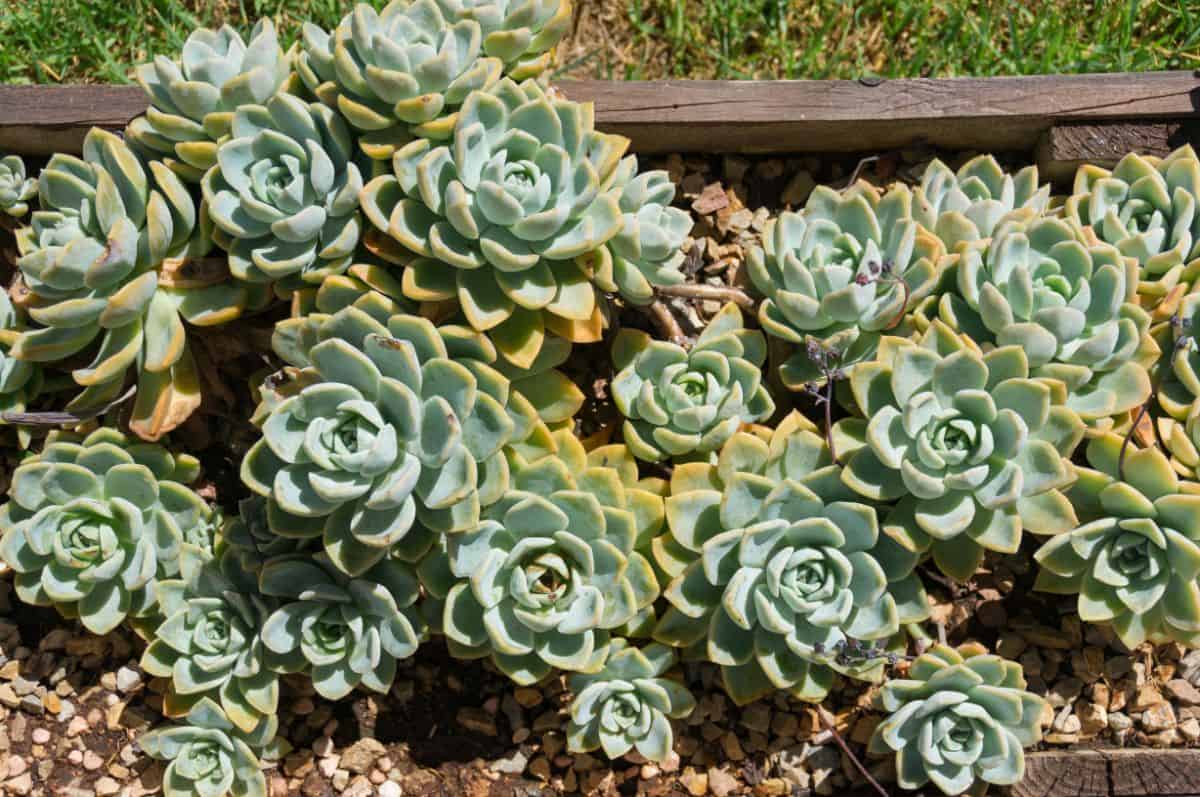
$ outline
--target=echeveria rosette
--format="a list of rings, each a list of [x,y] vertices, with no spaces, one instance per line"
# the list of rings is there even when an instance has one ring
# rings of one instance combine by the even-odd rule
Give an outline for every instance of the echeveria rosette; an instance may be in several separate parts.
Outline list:
[[[123,389],[129,369],[138,375],[138,391],[131,428],[140,436],[153,441],[183,422],[200,403],[199,376],[187,346],[185,321],[198,327],[222,323],[238,316],[253,297],[221,268],[206,276],[180,281],[188,265],[212,248],[204,206],[197,208],[185,184],[161,162],[144,165],[119,137],[96,128],[85,137],[82,158],[56,153],[39,175],[40,209],[32,214],[29,226],[17,231],[20,276],[30,295],[25,305],[35,326],[22,332],[11,347],[12,356],[31,362],[55,363],[94,348],[94,359],[71,373],[84,390],[67,408],[92,408],[113,401]]]
[[[238,502],[238,513],[226,520],[221,532],[220,540],[224,547],[239,557],[242,569],[248,572],[257,572],[265,562],[277,556],[300,552],[315,546],[313,539],[284,537],[275,533],[269,524],[267,499],[256,493]]]
[[[610,386],[614,402],[625,419],[623,426],[623,440],[636,457],[654,463],[668,458],[702,456],[717,452],[742,425],[770,418],[776,407],[762,379],[761,367],[766,358],[766,343],[761,331],[744,329],[741,311],[731,302],[712,318],[690,350],[662,341],[655,341],[643,332],[627,328],[620,330],[613,344],[614,365],[619,369]]]
[[[217,145],[229,134],[236,109],[244,105],[261,105],[285,87],[291,72],[291,58],[281,49],[273,23],[265,18],[257,22],[247,40],[227,24],[217,30],[202,29],[192,32],[185,41],[178,62],[162,55],[136,68],[135,77],[152,103],[146,114],[131,121],[124,134],[133,147],[149,160],[160,160],[187,182],[196,183],[217,163]]]
[[[675,465],[665,508],[669,532],[654,542],[654,553],[659,566],[671,579],[663,594],[671,606],[652,632],[657,641],[685,649],[684,658],[705,659],[721,666],[725,690],[740,705],[782,689],[805,701],[821,701],[832,685],[836,669],[854,677],[874,679],[881,675],[880,661],[843,668],[825,654],[846,640],[887,641],[902,625],[928,616],[927,599],[912,570],[916,560],[879,535],[878,514],[841,483],[825,442],[803,416],[793,412],[766,439],[746,433],[735,434],[721,451],[717,464],[687,463]],[[876,557],[881,545],[888,549],[881,554],[892,568],[887,572]]]
[[[1136,303],[1137,262],[1106,243],[1088,243],[1080,232],[1062,219],[1048,217],[1031,220],[1011,219],[1001,224],[986,248],[965,250],[957,266],[957,291],[943,294],[938,308],[941,319],[981,344],[1014,345],[1024,348],[1032,377],[1059,380],[1067,387],[1067,403],[1086,423],[1101,430],[1112,427],[1122,415],[1146,401],[1151,389],[1147,368],[1157,355],[1157,347],[1149,335],[1150,316]]]
[[[651,761],[662,762],[672,753],[673,733],[670,720],[686,718],[695,709],[696,699],[684,685],[663,675],[675,664],[676,654],[672,649],[658,643],[650,643],[639,649],[624,639],[613,639],[608,658],[602,670],[593,674],[572,674],[567,681],[575,695],[569,707],[570,717],[567,733],[567,743],[569,751],[582,753],[602,749],[609,759],[615,760],[632,750]]]
[[[571,672],[597,672],[610,652],[611,632],[644,619],[659,591],[653,567],[642,553],[662,523],[662,498],[638,485],[636,462],[619,446],[602,447],[588,454],[568,430],[555,432],[558,454],[529,461],[514,455],[511,487],[499,500],[486,508],[476,529],[445,536],[420,565],[421,580],[431,600],[433,622],[446,637],[452,654],[462,659],[490,656],[495,666],[519,684],[533,684],[556,668]]]
[[[24,460],[13,473],[9,500],[0,510],[0,556],[15,573],[16,594],[27,604],[56,606],[65,616],[78,617],[89,631],[103,635],[129,618],[140,631],[158,617],[155,583],[176,573],[184,533],[211,513],[209,506],[184,484],[195,479],[199,467],[192,457],[175,457],[155,444],[134,444],[113,429],[101,428],[77,443],[60,436],[50,436],[40,453]]]
[[[1163,158],[1128,153],[1111,171],[1095,165],[1083,165],[1076,174],[1072,195],[1065,200],[1064,211],[1067,218],[1138,262],[1138,292],[1153,300],[1160,299],[1180,282],[1192,283],[1200,264],[1200,209],[1197,205],[1200,194],[1200,161],[1190,145],[1184,145]]]
[[[454,126],[454,113],[472,91],[490,88],[501,76],[502,62],[483,53],[484,36],[478,21],[466,17],[450,18],[436,0],[392,0],[380,11],[362,2],[354,6],[331,34],[308,22],[303,26],[303,49],[295,61],[298,75],[313,94],[344,117],[350,125],[363,134],[358,141],[364,152],[374,160],[385,160],[415,135],[446,138]]]
[[[681,284],[685,278],[681,270],[686,256],[682,248],[693,226],[692,216],[685,210],[671,206],[675,196],[675,188],[666,171],[658,170],[638,174],[636,156],[628,156],[621,161],[615,183],[621,190],[619,206],[622,216],[621,229],[606,245],[581,258],[579,262],[590,262],[596,284],[604,291],[618,293],[633,305],[647,305],[654,300],[654,287]]]
[[[1086,430],[1075,411],[1064,405],[1063,386],[1031,377],[1026,351],[1015,345],[997,347],[985,354],[937,321],[917,342],[887,336],[880,344],[876,361],[861,364],[850,376],[850,387],[862,418],[843,419],[835,425],[834,442],[845,466],[840,477],[852,490],[872,501],[897,502],[884,525],[885,533],[914,554],[930,553],[941,572],[961,581],[971,577],[982,561],[985,549],[1006,553],[1018,551],[1024,528],[1038,534],[1054,534],[1074,528],[1076,516],[1061,490],[1073,482],[1076,471],[1069,458]]]
[[[920,186],[914,189],[913,214],[917,221],[940,238],[949,252],[957,252],[962,246],[986,243],[1002,220],[1011,215],[1028,217],[1043,214],[1049,204],[1050,188],[1048,184],[1039,186],[1037,166],[1030,165],[1013,174],[1006,173],[992,155],[980,155],[968,160],[956,172],[937,159],[929,163],[922,176]]]
[[[628,139],[594,130],[592,106],[555,98],[533,80],[517,84],[505,78],[492,91],[471,93],[457,116],[451,142],[442,146],[421,138],[396,151],[393,174],[377,177],[363,189],[362,204],[369,221],[419,257],[408,264],[403,279],[404,294],[418,302],[456,300],[471,326],[490,335],[500,353],[521,368],[535,360],[548,331],[571,342],[596,342],[602,334],[603,315],[586,257],[621,231],[620,189],[613,183]]]
[[[260,632],[279,602],[260,593],[255,572],[246,570],[236,551],[228,550],[216,558],[185,552],[181,559],[181,578],[160,581],[157,586],[158,604],[164,619],[142,657],[141,666],[149,675],[170,679],[164,698],[164,713],[172,717],[184,715],[206,695],[220,705],[226,717],[243,732],[251,732],[267,718],[276,715],[279,695],[278,672],[287,666],[264,646]]]
[[[17,219],[26,215],[30,209],[29,202],[37,197],[37,181],[31,177],[27,177],[24,161],[18,156],[10,155],[0,158],[0,212],[13,219]]]
[[[436,0],[446,19],[452,21],[471,19],[479,23],[483,38],[483,53],[503,61],[503,74],[515,80],[539,77],[552,64],[555,47],[570,27],[572,6],[569,0]]]
[[[309,104],[289,94],[279,93],[262,105],[242,105],[234,114],[230,136],[217,150],[217,164],[205,174],[201,187],[214,225],[214,240],[229,253],[229,268],[237,278],[251,282],[282,282],[287,290],[303,283],[318,284],[326,275],[343,272],[351,264],[361,233],[361,218],[357,204],[363,180],[353,158],[353,137],[342,118],[321,103]]]
[[[1096,469],[1079,468],[1079,479],[1068,494],[1084,522],[1078,528],[1050,539],[1034,556],[1040,566],[1035,589],[1062,595],[1078,595],[1078,612],[1084,622],[1110,623],[1124,644],[1133,649],[1145,641],[1160,643],[1175,641],[1186,646],[1200,645],[1200,495],[1186,491],[1166,456],[1156,449],[1137,449],[1132,443],[1125,450],[1123,479],[1119,467],[1122,439],[1112,434],[1092,440],[1087,449],[1088,462]]]
[[[916,790],[931,782],[947,795],[982,794],[989,785],[1013,785],[1022,779],[1025,769],[1023,750],[1041,740],[1040,718],[1047,704],[1042,698],[1027,691],[1021,665],[987,653],[981,645],[965,645],[957,649],[938,644],[911,663],[907,678],[890,680],[881,687],[877,699],[880,708],[889,713],[873,733],[867,749],[874,754],[895,756],[898,786],[907,790]]]
[[[261,593],[285,600],[282,606],[273,612],[260,631],[267,649],[289,663],[290,669],[302,669],[310,675],[316,692],[326,699],[338,700],[360,685],[383,695],[391,689],[397,661],[414,655],[427,630],[415,606],[420,593],[416,574],[408,565],[390,557],[380,561],[356,578],[345,575],[324,555],[296,554],[273,558],[260,572]]]
[[[750,280],[763,297],[758,318],[767,335],[798,346],[798,350],[780,366],[780,378],[789,389],[797,390],[824,377],[807,355],[806,346],[811,339],[840,353],[843,370],[871,357],[880,335],[904,322],[905,314],[933,289],[943,266],[945,244],[913,219],[911,190],[895,185],[885,195],[868,183],[860,182],[840,193],[820,185],[814,190],[802,212],[784,212],[764,228],[763,247],[751,249],[746,262]]]
[[[187,714],[187,724],[155,728],[138,738],[138,747],[151,758],[168,762],[163,777],[162,789],[165,797],[226,797],[268,797],[267,784],[257,752],[272,747],[278,723],[273,715],[249,733],[240,732],[211,699],[204,698]]]
[[[299,369],[292,380],[279,386],[260,411],[263,435],[243,460],[242,478],[253,491],[268,498],[267,521],[274,533],[296,539],[321,537],[331,560],[348,574],[360,575],[390,551],[414,562],[432,542],[431,532],[460,532],[477,527],[482,507],[500,498],[510,485],[504,447],[548,435],[534,407],[492,365],[497,355],[485,337],[464,327],[437,327],[416,316],[393,316],[384,323],[352,305],[331,316],[316,315],[279,324],[274,341],[279,356]]]

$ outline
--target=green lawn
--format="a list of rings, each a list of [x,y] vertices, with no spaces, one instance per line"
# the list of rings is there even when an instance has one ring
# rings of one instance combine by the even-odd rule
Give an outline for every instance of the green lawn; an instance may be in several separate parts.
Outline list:
[[[627,78],[684,77],[830,77],[995,74],[1200,68],[1200,0],[1018,2],[921,0],[577,0],[582,26],[561,48],[562,70],[574,76]],[[227,21],[246,29],[257,16],[272,15],[290,43],[303,19],[331,27],[350,4],[345,0],[0,0],[0,82],[114,82],[126,80],[131,66],[159,53],[175,53],[191,28]]]

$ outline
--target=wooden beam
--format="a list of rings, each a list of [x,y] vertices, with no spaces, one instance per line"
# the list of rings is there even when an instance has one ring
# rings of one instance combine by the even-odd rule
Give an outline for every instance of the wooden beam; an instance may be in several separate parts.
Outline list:
[[[1010,797],[1197,797],[1200,793],[1200,750],[1167,750],[1122,748],[1101,750],[1058,750],[1032,753],[1026,755],[1026,772],[1023,780],[1009,789]]]
[[[1184,144],[1200,145],[1200,120],[1136,123],[1124,122],[1056,124],[1043,134],[1037,146],[1036,158],[1040,174],[1046,179],[1056,182],[1069,182],[1081,164],[1090,163],[1110,168],[1128,152],[1162,157]]]
[[[638,152],[874,152],[923,144],[955,150],[1032,150],[1042,133],[1063,122],[1146,121],[1200,118],[1200,77],[1191,71],[1068,76],[840,81],[651,81],[647,82],[567,81],[558,85],[572,99],[595,102],[598,127],[629,136]],[[146,100],[139,88],[127,86],[0,87],[0,150],[32,154],[78,150],[84,134],[93,124],[116,130],[145,110]]]

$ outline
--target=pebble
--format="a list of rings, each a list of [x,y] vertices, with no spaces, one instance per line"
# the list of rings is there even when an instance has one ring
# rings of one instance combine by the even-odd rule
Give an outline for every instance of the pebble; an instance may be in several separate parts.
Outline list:
[[[8,708],[17,708],[20,704],[20,698],[18,697],[10,684],[0,684],[0,704]]]
[[[1172,698],[1186,706],[1193,706],[1200,705],[1200,690],[1188,680],[1181,678],[1177,678],[1169,681],[1166,685],[1166,689]]]
[[[110,777],[105,776],[97,780],[93,786],[97,797],[109,797],[116,794],[120,791],[121,787],[117,781]]]
[[[473,707],[461,707],[457,713],[456,718],[457,723],[467,730],[493,737],[498,735],[495,721],[491,715],[479,708]]]
[[[363,774],[370,771],[376,760],[383,756],[386,752],[385,746],[377,740],[372,738],[363,738],[354,743],[341,754],[339,767],[355,774]]]
[[[38,728],[32,731],[31,738],[35,744],[45,744],[51,740],[51,734],[46,728]]]
[[[506,774],[520,774],[524,771],[528,761],[527,756],[519,749],[511,752],[508,756],[492,761],[488,766],[494,771]]]
[[[402,793],[401,787],[396,782],[388,781],[379,786],[378,791],[380,797],[401,797]]]
[[[1163,702],[1155,705],[1143,712],[1141,722],[1143,729],[1150,733],[1159,732],[1174,728],[1177,723],[1176,715],[1170,703]]]
[[[528,767],[530,774],[539,779],[545,781],[549,781],[551,774],[550,762],[544,756],[540,756],[531,761]]]
[[[707,772],[708,788],[711,793],[716,797],[726,797],[739,787],[738,780],[725,770],[717,767],[710,767]]]
[[[142,676],[141,672],[128,666],[123,666],[117,670],[115,683],[117,690],[123,693],[130,693],[139,687],[142,683]]]
[[[1116,711],[1108,713],[1108,726],[1114,730],[1120,731],[1132,728],[1133,724],[1132,719],[1122,712]]]
[[[702,772],[698,772],[690,767],[686,769],[679,780],[682,784],[693,797],[704,797],[708,791],[708,775]]]
[[[84,770],[92,771],[100,769],[103,764],[103,760],[96,752],[89,750],[84,752],[83,763]]]
[[[741,713],[740,724],[745,727],[764,734],[768,732],[771,726],[771,708],[763,702],[755,702],[745,707]]]
[[[726,757],[730,760],[735,762],[744,760],[746,756],[741,744],[736,734],[732,732],[727,732],[721,738],[721,745]],[[710,782],[711,780],[711,771],[710,773]]]
[[[33,785],[31,773],[28,772],[20,776],[9,780],[4,783],[5,792],[22,797],[29,794],[32,790]]]
[[[68,723],[67,734],[68,738],[76,737],[89,730],[88,720],[81,716],[76,716]]]

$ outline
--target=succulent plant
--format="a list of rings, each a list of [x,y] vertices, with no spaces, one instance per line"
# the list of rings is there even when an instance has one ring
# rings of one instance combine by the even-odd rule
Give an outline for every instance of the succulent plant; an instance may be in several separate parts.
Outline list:
[[[432,542],[430,532],[458,532],[477,527],[482,507],[500,498],[509,487],[509,468],[502,449],[540,436],[548,443],[548,433],[534,406],[493,367],[497,353],[484,336],[462,327],[436,327],[425,319],[401,314],[382,321],[353,305],[330,316],[314,315],[279,323],[275,336],[276,352],[299,370],[261,409],[263,436],[248,453],[242,465],[242,478],[253,491],[268,498],[267,522],[276,535],[292,538],[322,537],[330,559],[348,574],[359,575],[401,544],[407,561],[415,561]]]
[[[329,700],[341,699],[359,685],[385,695],[392,686],[397,660],[411,657],[427,632],[414,606],[420,593],[416,575],[409,566],[393,558],[382,559],[356,579],[345,575],[323,554],[295,554],[276,557],[263,566],[260,576],[261,593],[287,600],[267,618],[260,632],[267,649],[310,674],[316,692]]]
[[[1125,413],[1146,401],[1151,390],[1146,365],[1153,361],[1158,351],[1148,333],[1150,320],[1147,312],[1133,303],[1138,282],[1136,262],[1108,244],[1085,242],[1083,235],[1061,219],[1048,217],[1032,220],[1012,219],[1000,224],[986,250],[971,249],[963,253],[957,272],[957,292],[943,295],[938,312],[943,320],[981,344],[1014,345],[1024,348],[1032,376],[1060,380],[1068,388],[1067,403],[1089,424],[1110,424],[1109,418]]]
[[[568,749],[573,752],[590,752],[601,747],[607,757],[614,760],[632,750],[651,761],[663,762],[673,750],[673,734],[670,719],[681,719],[692,713],[697,702],[686,686],[663,676],[677,658],[673,649],[655,642],[638,649],[623,639],[613,639],[606,665],[596,674],[573,674],[567,682],[575,694],[570,706],[570,718],[567,735]]]
[[[567,0],[436,0],[447,21],[470,19],[478,22],[483,36],[483,53],[502,60],[505,75],[515,80],[539,77],[551,64],[555,47],[568,30],[571,22],[571,3]]]
[[[590,268],[576,262],[609,241],[621,230],[620,189],[613,184],[628,140],[593,130],[592,106],[553,98],[533,80],[517,84],[505,78],[490,92],[475,92],[467,98],[454,124],[454,144],[438,146],[426,139],[417,139],[396,152],[393,175],[377,176],[362,192],[363,209],[371,223],[419,256],[404,270],[404,294],[417,301],[457,300],[472,328],[489,333],[499,351],[514,364],[525,368],[536,358],[548,331],[574,343],[599,340],[603,321]]]
[[[663,594],[671,606],[654,629],[655,640],[685,649],[686,658],[704,658],[721,666],[725,690],[740,705],[780,688],[805,701],[821,701],[832,684],[835,668],[855,677],[875,678],[882,662],[845,668],[823,655],[848,639],[876,642],[896,634],[900,625],[927,617],[927,602],[919,581],[911,575],[916,556],[904,557],[883,537],[891,570],[886,572],[875,556],[881,540],[876,509],[860,502],[841,482],[827,446],[804,417],[793,412],[766,439],[746,433],[735,434],[721,451],[717,464],[689,463],[675,465],[665,509],[670,532],[655,542],[656,561],[671,579]]]
[[[671,342],[655,341],[643,332],[627,328],[620,330],[613,344],[614,361],[619,372],[610,384],[614,403],[626,419],[623,427],[624,441],[637,458],[654,462],[673,457],[709,454],[718,450],[743,424],[769,418],[776,407],[762,380],[761,367],[766,357],[766,342],[761,332],[745,330],[738,305],[730,303],[714,316],[689,352]]]
[[[23,412],[29,399],[37,394],[41,381],[41,368],[36,364],[17,359],[10,354],[11,348],[24,326],[23,320],[12,303],[6,291],[0,291],[0,412]],[[22,448],[27,448],[32,438],[27,427],[18,427],[17,434]]]
[[[291,318],[302,318],[313,313],[332,314],[349,306],[355,306],[374,317],[384,319],[403,314],[417,314],[419,307],[403,295],[400,279],[386,263],[376,262],[376,258],[359,255],[345,273],[327,275],[318,286],[309,286],[293,292]]]
[[[339,111],[354,128],[365,133],[359,144],[370,157],[383,161],[414,135],[448,138],[454,126],[454,114],[472,91],[489,88],[501,77],[501,59],[483,54],[484,37],[480,22],[465,15],[451,19],[436,0],[392,0],[380,11],[362,2],[354,6],[331,34],[310,23],[303,26],[303,50],[297,58],[296,69],[305,85],[325,104]]]
[[[914,553],[930,552],[940,571],[964,581],[976,572],[986,549],[1015,554],[1024,528],[1041,535],[1069,531],[1077,522],[1071,506],[1060,490],[1072,484],[1076,473],[1069,457],[1084,436],[1085,426],[1075,411],[1065,406],[1062,385],[1031,378],[1026,352],[1017,345],[998,346],[985,354],[937,320],[916,342],[892,337],[883,338],[876,361],[860,365],[850,376],[850,386],[862,418],[843,419],[834,428],[835,445],[846,466],[840,476],[852,490],[873,501],[899,501],[885,523],[885,533]]]
[[[162,55],[136,68],[135,77],[152,103],[146,114],[133,120],[125,130],[126,138],[149,160],[161,160],[187,182],[196,183],[217,163],[217,146],[230,132],[235,111],[242,105],[262,105],[286,86],[291,70],[291,58],[281,49],[273,23],[264,17],[254,26],[248,42],[234,29],[226,25],[217,30],[199,29],[187,36],[178,62]]]
[[[257,572],[265,562],[277,556],[304,551],[311,540],[286,537],[277,534],[271,529],[268,518],[268,500],[259,495],[253,494],[239,502],[237,515],[228,519],[222,530],[221,539],[226,547],[230,549],[239,557],[241,568],[247,572]]]
[[[914,216],[918,222],[941,239],[949,251],[955,252],[964,244],[976,244],[990,237],[1002,220],[1011,215],[1028,217],[1042,214],[1048,208],[1050,185],[1039,186],[1037,166],[1030,165],[1013,174],[1007,174],[991,155],[979,155],[966,162],[956,172],[937,159],[930,162],[922,176],[920,187],[914,190]]]
[[[202,185],[209,213],[215,225],[214,238],[229,254],[229,268],[237,278],[253,282],[284,281],[287,288],[298,283],[318,283],[328,274],[343,272],[351,264],[362,230],[357,198],[362,186],[362,178],[353,160],[353,137],[341,117],[320,103],[309,104],[289,94],[279,93],[262,105],[242,105],[234,112],[230,136],[217,150],[217,164],[205,174]]]
[[[1190,291],[1180,297],[1169,320],[1152,326],[1151,334],[1162,353],[1153,371],[1158,387],[1154,397],[1160,407],[1174,419],[1182,421],[1187,418],[1200,395],[1200,348],[1196,336],[1200,331],[1200,286],[1194,286]]]
[[[675,195],[674,185],[665,171],[657,170],[638,174],[636,156],[630,155],[620,162],[615,183],[622,190],[618,204],[622,217],[621,230],[605,245],[593,253],[595,282],[602,290],[619,294],[633,305],[647,305],[654,299],[654,287],[683,283],[684,276],[680,269],[685,259],[682,247],[693,226],[691,215],[685,210],[671,206]]]
[[[463,659],[489,656],[498,668],[519,684],[533,684],[555,668],[573,672],[598,672],[610,651],[610,632],[635,620],[658,596],[658,585],[652,566],[640,552],[662,525],[662,498],[638,485],[636,461],[620,446],[601,447],[588,454],[568,429],[554,433],[559,453],[531,461],[513,455],[512,485],[498,501],[485,508],[476,529],[444,537],[419,566],[423,586],[434,600],[434,622],[446,636],[452,654]]]
[[[747,270],[754,287],[765,297],[759,308],[759,320],[766,334],[801,347],[780,368],[780,377],[789,389],[798,390],[821,376],[805,350],[810,339],[838,352],[843,367],[871,357],[879,336],[904,321],[905,313],[933,289],[941,271],[945,248],[938,238],[918,224],[912,214],[912,191],[897,185],[883,195],[874,187],[862,181],[840,193],[820,185],[813,191],[802,212],[785,212],[768,223],[763,235],[764,247],[752,249],[747,258]]]
[[[219,703],[226,717],[242,731],[251,733],[265,718],[276,715],[279,693],[278,672],[286,665],[264,647],[261,636],[263,626],[279,603],[259,593],[256,574],[245,569],[235,551],[229,550],[215,558],[186,551],[181,558],[181,579],[161,580],[157,586],[158,607],[165,618],[143,655],[141,665],[149,675],[170,679],[164,699],[164,712],[171,716],[183,716],[205,695]]]
[[[987,784],[1010,785],[1022,779],[1025,769],[1023,750],[1041,739],[1040,717],[1047,703],[1027,690],[1021,665],[987,653],[981,645],[965,645],[957,650],[939,644],[913,661],[907,678],[890,680],[879,690],[879,704],[889,715],[878,725],[869,742],[869,751],[878,754],[895,755],[898,785],[904,789],[918,789],[931,782],[947,795],[983,792]]]
[[[0,556],[16,573],[15,584],[18,597],[32,605],[54,605],[67,616],[78,616],[85,627],[96,634],[106,634],[127,618],[148,620],[157,615],[156,581],[179,572],[178,559],[185,531],[208,516],[212,510],[186,486],[199,472],[195,458],[174,456],[155,444],[134,444],[114,429],[101,428],[77,443],[52,433],[40,453],[24,460],[13,473],[9,501],[0,508]]]
[[[1125,256],[1134,258],[1138,262],[1139,292],[1158,299],[1181,281],[1192,282],[1200,264],[1200,209],[1197,205],[1200,194],[1200,162],[1190,144],[1177,149],[1165,158],[1127,154],[1111,171],[1095,165],[1083,165],[1076,174],[1072,194],[1065,202],[1064,211],[1067,218],[1092,233],[1095,238],[1114,246]]]
[[[250,733],[241,733],[225,716],[212,700],[204,698],[187,715],[187,724],[156,728],[142,735],[138,741],[139,748],[152,758],[169,762],[164,773],[162,786],[165,797],[194,797],[199,794],[214,797],[267,797],[267,784],[255,750],[269,745],[276,732],[277,720],[273,717]]]
[[[37,197],[37,181],[31,177],[27,177],[24,161],[18,156],[11,155],[0,158],[0,211],[12,218],[20,218],[29,212],[29,201]]]
[[[1157,642],[1177,641],[1187,646],[1200,643],[1200,495],[1185,493],[1166,456],[1155,448],[1139,449],[1112,434],[1091,440],[1086,454],[1093,469],[1079,468],[1079,479],[1068,494],[1084,523],[1077,528],[1048,540],[1035,555],[1040,568],[1034,588],[1055,594],[1078,595],[1078,612],[1085,622],[1110,623],[1118,636],[1130,649],[1147,640]]]
[[[31,216],[31,225],[17,231],[21,277],[30,294],[23,303],[36,327],[24,330],[11,346],[12,357],[32,362],[58,362],[90,349],[98,339],[93,361],[72,371],[75,381],[85,388],[68,409],[101,407],[116,398],[125,383],[127,369],[136,368],[139,386],[130,427],[141,437],[154,441],[183,422],[200,403],[199,376],[187,346],[184,322],[203,327],[228,321],[262,298],[230,279],[226,268],[203,256],[212,245],[203,208],[199,214],[184,183],[160,162],[148,163],[149,173],[132,151],[115,135],[94,128],[84,140],[83,159],[55,154],[39,177],[40,209]]]

